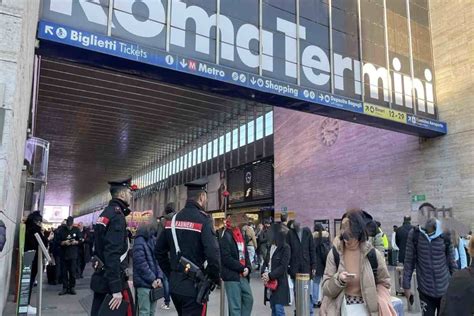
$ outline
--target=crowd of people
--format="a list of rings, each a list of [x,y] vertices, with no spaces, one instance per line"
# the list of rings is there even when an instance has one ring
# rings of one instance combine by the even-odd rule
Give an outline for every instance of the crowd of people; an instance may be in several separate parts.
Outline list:
[[[135,234],[131,251],[136,302],[130,315],[151,316],[156,312],[158,298],[164,297],[163,309],[170,309],[171,298],[179,315],[202,315],[202,304],[188,303],[187,298],[196,296],[199,290],[187,270],[192,270],[191,263],[196,262],[197,269],[202,269],[226,293],[229,316],[241,316],[252,315],[254,297],[250,283],[252,274],[258,274],[264,285],[264,304],[269,304],[272,315],[285,315],[285,306],[296,306],[295,285],[297,273],[311,275],[311,289],[308,304],[309,315],[319,308],[319,315],[397,315],[399,306],[394,305],[390,289],[395,286],[401,287],[396,291],[405,294],[408,304],[414,303],[414,290],[418,293],[423,316],[440,315],[473,315],[474,273],[472,259],[474,252],[474,241],[470,233],[461,237],[456,231],[447,229],[437,218],[431,218],[419,226],[412,226],[410,217],[405,217],[400,227],[394,226],[391,239],[383,232],[381,224],[368,213],[360,209],[349,210],[343,215],[339,232],[333,240],[322,224],[315,223],[313,231],[294,220],[288,220],[288,214],[282,212],[280,222],[275,222],[269,218],[256,225],[243,214],[232,214],[225,219],[225,226],[215,232],[201,206],[206,203],[201,191],[191,196],[184,210],[176,212],[174,203],[167,204],[164,216],[140,226]],[[53,231],[42,232],[40,212],[34,212],[27,219],[26,249],[37,249],[38,245],[31,236],[40,232],[54,259],[48,272],[48,283],[62,285],[63,289],[58,295],[75,294],[75,280],[82,277],[85,266],[93,254],[105,251],[109,244],[96,243],[98,249],[93,250],[94,238],[93,230],[75,224],[71,216]],[[392,283],[388,265],[396,265],[401,272],[399,285]],[[416,270],[417,289],[412,287],[412,278]],[[34,263],[31,279],[33,285],[37,272]],[[187,215],[196,216],[193,223],[184,220]],[[129,244],[129,232],[124,230],[125,242]],[[434,208],[432,204],[425,203],[420,208]],[[127,295],[123,292],[124,296],[117,297],[118,305]],[[177,270],[180,265],[184,267],[184,273]],[[173,229],[179,228],[179,236]],[[190,263],[182,263],[184,257]],[[178,235],[181,243],[177,245]]]

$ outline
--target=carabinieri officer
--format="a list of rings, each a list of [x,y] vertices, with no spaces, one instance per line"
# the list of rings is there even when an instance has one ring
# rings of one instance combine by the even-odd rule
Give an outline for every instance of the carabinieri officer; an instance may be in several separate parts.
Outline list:
[[[91,316],[97,316],[100,308],[107,294],[113,295],[108,305],[111,310],[117,310],[122,302],[128,303],[127,316],[133,316],[135,311],[133,300],[128,284],[128,277],[126,274],[126,259],[129,247],[125,217],[131,213],[129,208],[132,198],[132,190],[136,190],[136,186],[131,186],[131,178],[118,181],[114,181],[108,182],[110,186],[110,191],[112,198],[107,206],[100,215],[95,225],[95,257],[92,261],[94,266],[95,271],[91,279],[91,288],[94,292]]]
[[[204,209],[207,203],[207,181],[202,180],[191,183],[187,183],[188,197],[185,208],[178,212],[175,219],[176,236],[181,255],[177,255],[172,234],[172,220],[167,220],[165,224],[165,230],[160,236],[156,245],[155,252],[159,265],[169,279],[171,296],[179,316],[201,316],[206,314],[206,304],[201,304],[196,301],[198,294],[195,281],[185,273],[183,265],[179,263],[180,257],[188,259],[207,275],[207,277],[216,284],[220,281],[220,254],[212,220]],[[206,260],[208,265],[205,267]]]

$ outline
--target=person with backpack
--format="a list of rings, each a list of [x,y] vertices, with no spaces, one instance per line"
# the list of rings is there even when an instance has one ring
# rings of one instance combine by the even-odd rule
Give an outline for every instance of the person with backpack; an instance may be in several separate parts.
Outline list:
[[[396,244],[399,249],[399,256],[398,261],[403,264],[404,263],[406,246],[409,232],[414,228],[411,223],[411,217],[409,216],[405,216],[403,220],[403,225],[397,229],[396,234]]]
[[[465,252],[464,242],[457,232],[454,229],[450,231],[451,237],[451,241],[453,245],[456,264],[457,264],[457,269],[463,269],[467,267],[468,266],[467,257],[466,250]]]
[[[326,262],[327,256],[331,248],[330,243],[329,236],[329,232],[325,231],[321,223],[316,223],[314,227],[314,231],[313,236],[315,252],[316,271],[313,278],[312,295],[312,299],[313,307],[318,309],[321,305],[321,301],[319,299],[320,285],[324,271],[326,266]]]
[[[251,264],[252,264],[252,268],[255,268],[256,258],[257,241],[255,232],[253,228],[249,222],[248,224],[244,225],[242,229],[245,241]]]
[[[434,218],[429,218],[423,227],[415,228],[409,233],[406,250],[403,275],[403,288],[408,301],[413,301],[413,297],[411,291],[411,280],[413,272],[416,267],[419,297],[423,316],[434,316],[437,310],[439,314],[441,299],[446,293],[451,275],[456,271],[456,263],[454,259],[454,250],[449,236],[445,236],[442,231],[441,222]],[[429,204],[422,207],[431,207]]]
[[[328,255],[324,274],[322,287],[324,296],[319,315],[326,316],[348,315],[352,316],[381,315],[394,315],[395,311],[391,305],[389,292],[390,286],[390,276],[383,255],[369,243],[366,228],[367,223],[364,218],[365,212],[356,208],[345,213],[342,219],[340,236],[334,240],[334,244]]]

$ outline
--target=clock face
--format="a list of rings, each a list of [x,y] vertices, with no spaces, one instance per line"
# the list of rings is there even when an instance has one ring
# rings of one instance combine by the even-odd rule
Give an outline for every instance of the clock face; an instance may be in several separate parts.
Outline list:
[[[339,121],[331,118],[325,118],[321,124],[319,135],[320,133],[320,138],[323,144],[327,146],[332,146],[337,140],[339,133],[340,126]]]

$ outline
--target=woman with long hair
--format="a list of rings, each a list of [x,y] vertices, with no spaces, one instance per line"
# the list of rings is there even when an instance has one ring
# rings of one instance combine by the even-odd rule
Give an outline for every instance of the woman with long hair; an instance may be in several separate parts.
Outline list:
[[[342,220],[340,235],[334,242],[334,246],[328,255],[322,286],[324,295],[320,315],[324,316],[328,315],[333,316],[342,315],[359,316],[392,315],[396,314],[390,302],[390,276],[383,255],[367,242],[366,221],[363,217],[368,214],[356,208],[345,213]]]
[[[313,278],[312,295],[312,302],[314,308],[321,306],[320,295],[320,287],[326,264],[326,260],[330,249],[330,245],[329,234],[324,228],[321,223],[316,223],[314,227],[314,231],[313,235],[315,252],[316,264],[316,272]]]
[[[279,225],[272,225],[272,243],[263,264],[261,271],[262,279],[265,285],[264,292],[264,305],[268,300],[270,303],[272,312],[272,316],[284,316],[285,314],[284,306],[288,306],[290,302],[290,290],[288,282],[288,276],[287,272],[291,254],[290,246],[286,242],[286,236],[285,232],[281,230]],[[273,287],[269,285],[273,283]]]

